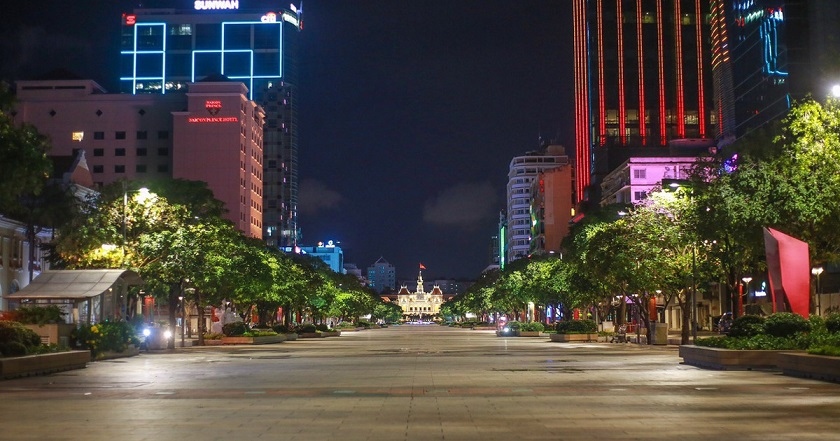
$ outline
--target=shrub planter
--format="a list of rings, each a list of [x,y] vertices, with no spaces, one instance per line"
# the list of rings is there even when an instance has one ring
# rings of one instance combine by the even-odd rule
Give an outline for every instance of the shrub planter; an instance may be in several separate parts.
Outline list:
[[[778,369],[779,354],[793,352],[789,350],[738,350],[687,345],[680,345],[679,354],[685,364],[705,368],[723,370],[742,370],[765,369]]]
[[[470,329],[475,330],[496,330],[496,327],[494,326],[474,326]]]
[[[312,332],[310,333],[308,332],[298,333],[298,338],[323,338],[324,336],[319,332]]]
[[[298,334],[296,333],[287,333],[285,334],[284,334],[286,338],[286,341],[293,341],[297,340],[298,336]]]
[[[836,357],[803,353],[789,352],[785,352],[778,355],[778,366],[784,375],[835,382],[840,382],[840,357]]]
[[[79,351],[73,351],[17,357],[0,358],[0,379],[7,379],[27,376],[42,375],[57,372],[85,368],[90,359],[90,351],[84,350]]]
[[[207,346],[219,346],[223,345],[222,339],[204,339],[204,345]],[[198,346],[198,340],[194,340],[193,346]]]
[[[338,330],[334,331],[322,331],[321,333],[323,337],[336,337],[340,336],[342,331]]]
[[[280,343],[285,341],[285,335],[279,334],[274,336],[270,336],[248,337],[249,336],[223,337],[221,341],[223,345],[240,344],[251,344],[249,345]]]
[[[552,342],[589,342],[597,339],[597,334],[582,333],[584,334],[551,334],[550,338]]]
[[[539,337],[543,336],[541,332],[537,331],[518,331],[516,336],[523,337]]]

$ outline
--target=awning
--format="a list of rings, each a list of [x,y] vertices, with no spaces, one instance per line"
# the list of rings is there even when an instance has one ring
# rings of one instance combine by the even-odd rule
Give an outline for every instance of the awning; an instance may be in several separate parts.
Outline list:
[[[98,296],[106,292],[120,282],[130,285],[142,285],[142,280],[136,272],[130,270],[112,269],[99,269],[97,270],[54,270],[44,271],[34,279],[31,283],[15,293],[5,296],[9,299],[84,299]]]

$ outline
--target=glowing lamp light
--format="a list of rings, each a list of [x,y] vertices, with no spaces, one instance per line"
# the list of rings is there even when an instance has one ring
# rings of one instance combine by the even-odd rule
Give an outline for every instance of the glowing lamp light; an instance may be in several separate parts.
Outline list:
[[[832,96],[836,98],[840,98],[840,84],[835,84],[837,85],[832,86],[831,90]]]

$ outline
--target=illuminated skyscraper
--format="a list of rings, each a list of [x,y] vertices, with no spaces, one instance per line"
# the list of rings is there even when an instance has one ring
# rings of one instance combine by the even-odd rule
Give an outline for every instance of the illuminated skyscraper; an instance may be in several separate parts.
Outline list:
[[[661,155],[671,140],[687,138],[714,138],[717,119],[713,106],[709,12],[709,0],[573,0],[574,45],[576,200],[598,200],[589,194],[599,179],[630,156]]]
[[[825,98],[833,85],[840,84],[840,3],[829,0],[710,0],[713,50],[712,64],[716,93],[715,101],[720,109],[720,135],[735,138],[743,136],[787,114],[793,102],[810,95],[819,100]]]
[[[186,91],[187,83],[199,81],[206,77],[223,76],[246,85],[252,98],[265,110],[263,174],[263,237],[270,246],[292,246],[297,244],[300,233],[297,222],[298,150],[297,99],[298,73],[297,64],[298,38],[303,26],[302,10],[292,5],[289,10],[261,11],[238,10],[245,0],[188,2],[195,10],[186,11],[171,9],[138,9],[122,16],[121,61],[120,81],[122,92],[135,94],[152,93],[166,94]]]

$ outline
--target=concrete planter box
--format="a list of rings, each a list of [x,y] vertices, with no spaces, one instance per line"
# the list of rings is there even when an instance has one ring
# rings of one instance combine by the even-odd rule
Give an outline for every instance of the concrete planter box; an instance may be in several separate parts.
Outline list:
[[[221,341],[223,345],[246,344],[252,345],[280,343],[285,341],[285,334],[279,334],[274,336],[270,336],[248,337],[244,336],[228,337],[223,337]]]
[[[586,342],[595,341],[597,338],[597,334],[589,333],[585,334],[550,334],[550,338],[552,342]]]
[[[516,336],[523,337],[542,337],[543,335],[541,332],[537,331],[518,331]]]
[[[23,326],[36,332],[41,338],[42,343],[47,344],[58,344],[62,342],[65,344],[69,344],[69,339],[72,332],[75,328],[75,325],[71,324],[59,323],[61,324],[47,324],[43,325],[31,324],[24,324]]]
[[[496,330],[496,327],[494,326],[474,326],[470,329],[477,330]]]
[[[309,338],[321,338],[326,337],[319,332],[313,332],[311,333],[300,333],[298,334],[298,338],[304,339]]]
[[[204,346],[221,346],[223,343],[221,339],[204,339]],[[198,340],[193,340],[193,342],[192,346],[198,346]]]
[[[681,345],[679,349],[679,356],[683,358],[684,363],[699,367],[722,370],[777,369],[779,354],[792,352],[793,351],[765,350],[737,350],[687,345]]]
[[[132,345],[122,352],[109,351],[105,351],[96,355],[95,359],[98,361],[103,360],[122,358],[126,357],[130,357],[138,355],[140,351],[138,347]]]
[[[802,353],[787,352],[778,354],[778,366],[785,375],[835,382],[840,382],[840,357],[835,357]]]
[[[57,372],[85,368],[90,359],[90,352],[86,350],[81,351],[72,351],[56,353],[18,357],[0,358],[0,379],[4,379],[28,376],[41,375]]]
[[[338,330],[336,331],[332,331],[328,332],[326,331],[322,331],[321,333],[323,337],[336,337],[340,336],[342,331]]]
[[[297,340],[298,336],[298,334],[294,333],[286,333],[288,334],[284,334],[286,338],[286,341],[293,341]]]

